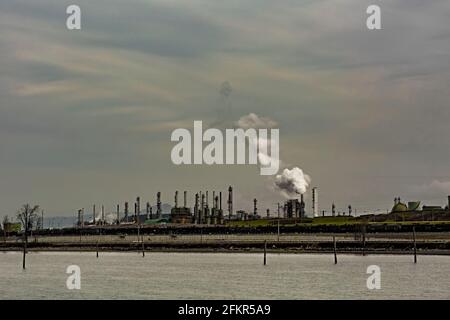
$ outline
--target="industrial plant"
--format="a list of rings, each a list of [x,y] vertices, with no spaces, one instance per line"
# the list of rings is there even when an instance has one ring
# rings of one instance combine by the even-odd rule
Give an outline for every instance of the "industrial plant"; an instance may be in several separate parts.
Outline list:
[[[250,213],[244,210],[238,210],[234,211],[233,196],[233,187],[229,185],[226,203],[226,211],[223,206],[224,199],[221,191],[217,192],[202,191],[195,193],[193,205],[189,207],[187,199],[187,191],[183,191],[183,196],[182,203],[179,202],[179,192],[175,190],[173,205],[165,208],[171,212],[163,212],[161,199],[162,195],[161,192],[157,192],[155,206],[152,206],[150,202],[145,202],[145,209],[141,209],[141,198],[137,197],[134,203],[134,211],[130,213],[130,206],[129,202],[124,202],[122,211],[119,204],[116,205],[116,212],[113,214],[106,214],[104,205],[101,205],[99,213],[95,204],[92,209],[91,219],[88,219],[84,208],[78,210],[77,223],[78,227],[98,226],[109,225],[128,225],[165,224],[167,223],[178,224],[211,225],[222,225],[229,221],[243,221],[267,218],[300,219],[306,217],[306,206],[303,194],[299,195],[299,199],[288,199],[282,204],[278,203],[276,215],[271,215],[268,208],[260,212],[258,208],[258,200],[253,198],[253,209]],[[312,207],[311,216],[318,216],[319,205],[318,202],[318,192],[317,188],[312,188]]]
[[[277,204],[276,213],[271,214],[269,207],[260,211],[258,207],[258,202],[256,198],[252,200],[253,210],[249,211],[239,209],[234,211],[233,194],[233,187],[229,185],[225,210],[223,206],[224,199],[221,191],[200,191],[195,193],[192,207],[188,203],[188,191],[183,191],[181,204],[179,200],[179,192],[175,191],[173,199],[173,205],[162,204],[162,192],[156,192],[156,201],[154,207],[147,201],[141,210],[141,198],[137,197],[134,203],[134,209],[131,213],[129,201],[123,204],[123,210],[117,203],[115,213],[106,214],[104,205],[100,206],[100,212],[97,211],[97,207],[93,204],[91,219],[87,218],[84,208],[79,210],[76,223],[77,227],[101,226],[110,225],[148,225],[171,224],[194,225],[223,225],[235,221],[248,221],[264,219],[282,219],[286,222],[296,223],[309,221],[313,218],[326,217],[327,210],[322,210],[319,215],[318,187],[311,188],[311,204],[307,207],[304,194],[299,194],[297,198],[288,199],[281,204]],[[412,217],[418,214],[422,215],[431,213],[439,219],[439,214],[445,217],[450,211],[450,195],[447,207],[424,205],[420,209],[421,201],[410,201],[406,204],[401,201],[400,197],[396,197],[391,212],[387,212],[383,215],[377,214],[371,214],[359,215],[359,217],[383,217],[388,220],[392,216],[396,217],[401,213],[403,221],[408,216]],[[346,211],[336,211],[336,205],[332,203],[328,216],[333,217],[353,217],[355,212],[352,206],[348,204]]]

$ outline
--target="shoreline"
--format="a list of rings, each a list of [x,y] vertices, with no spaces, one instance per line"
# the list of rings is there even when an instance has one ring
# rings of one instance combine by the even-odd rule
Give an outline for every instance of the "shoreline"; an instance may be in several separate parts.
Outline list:
[[[224,245],[220,246],[198,245],[191,247],[189,246],[168,244],[156,246],[146,246],[143,250],[141,245],[125,245],[99,244],[98,248],[94,245],[88,245],[80,246],[76,244],[72,244],[69,246],[65,245],[51,246],[28,246],[27,253],[40,252],[74,252],[111,253],[119,252],[141,254],[143,251],[147,254],[156,253],[232,253],[255,254],[264,254],[264,248],[248,245],[242,246]],[[359,248],[341,246],[336,251],[336,255],[362,255],[414,255],[414,250],[408,247],[396,248],[389,246],[372,248],[368,246],[365,249]],[[301,246],[297,244],[296,246],[280,247],[267,247],[266,254],[316,254],[333,255],[334,251],[330,248],[319,248],[312,246]],[[425,255],[450,256],[450,249],[447,245],[446,248],[418,248],[417,253],[418,256]],[[24,247],[19,243],[18,245],[8,246],[0,246],[0,253],[13,252],[22,252]]]
[[[159,250],[146,250],[144,254],[159,253],[204,253],[231,254],[235,253],[244,254],[263,254],[263,251],[243,250],[214,250],[210,249],[200,250],[191,250],[161,249]],[[336,255],[356,255],[360,256],[379,255],[400,255],[405,256],[409,255],[413,256],[414,252],[394,251],[366,251],[364,255],[360,252],[350,251],[338,251]],[[27,254],[34,253],[62,252],[75,253],[96,253],[95,249],[84,250],[68,249],[35,249],[31,250],[28,250]],[[307,251],[297,250],[281,251],[268,250],[266,254],[310,254],[333,255],[333,252],[317,251]],[[417,256],[450,256],[450,251],[424,251],[422,252],[417,252]],[[98,253],[132,253],[141,254],[141,251],[129,250],[103,250]],[[0,249],[0,253],[15,252],[20,253],[23,251],[19,249]]]

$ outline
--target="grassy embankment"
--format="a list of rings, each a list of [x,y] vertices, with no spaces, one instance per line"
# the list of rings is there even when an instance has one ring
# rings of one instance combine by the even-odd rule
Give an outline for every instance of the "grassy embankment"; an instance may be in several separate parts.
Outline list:
[[[337,225],[335,226],[344,225],[376,224],[397,225],[435,225],[450,224],[450,221],[397,221],[393,220],[377,221],[373,222],[369,221],[356,217],[339,216],[337,217],[328,217],[306,218],[299,222],[294,223],[288,222],[284,222],[288,220],[281,219],[280,225],[287,226],[318,226]],[[277,219],[261,219],[259,220],[235,221],[228,222],[227,225],[235,227],[257,227],[272,226],[277,225]]]

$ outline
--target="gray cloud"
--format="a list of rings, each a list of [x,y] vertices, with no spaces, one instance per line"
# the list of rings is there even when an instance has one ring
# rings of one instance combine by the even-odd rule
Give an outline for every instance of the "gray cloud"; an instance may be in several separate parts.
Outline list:
[[[264,180],[249,168],[197,168],[175,167],[170,164],[170,132],[177,126],[189,127],[194,119],[213,123],[217,118],[217,110],[232,103],[234,114],[263,114],[278,121],[280,128],[281,158],[288,163],[300,163],[319,187],[324,208],[333,201],[366,208],[391,207],[391,197],[403,192],[405,197],[421,197],[413,187],[431,183],[448,172],[450,121],[448,88],[450,84],[450,51],[448,19],[450,3],[442,0],[381,2],[383,31],[372,32],[365,29],[365,8],[374,1],[215,1],[199,0],[187,2],[167,1],[77,1],[82,8],[82,31],[72,32],[65,29],[65,8],[71,1],[0,1],[0,143],[1,199],[6,211],[12,212],[25,201],[35,200],[51,213],[70,212],[93,201],[113,203],[142,194],[149,197],[160,189],[167,194],[176,187],[201,188],[235,184],[240,193],[238,206],[251,207],[251,199],[262,194],[261,204],[270,207],[280,200],[277,193],[266,189]],[[225,80],[233,85],[233,93],[222,102],[219,90]]]

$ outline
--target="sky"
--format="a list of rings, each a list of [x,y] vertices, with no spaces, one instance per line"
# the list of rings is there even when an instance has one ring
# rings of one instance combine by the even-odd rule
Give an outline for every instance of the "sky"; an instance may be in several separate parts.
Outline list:
[[[350,205],[358,212],[390,209],[396,196],[405,201],[420,200],[427,204],[445,205],[450,191],[450,89],[450,2],[443,0],[398,0],[394,1],[360,0],[231,0],[227,1],[195,0],[57,0],[0,0],[0,215],[13,215],[23,203],[39,204],[48,215],[74,216],[78,209],[104,204],[107,210],[115,210],[116,204],[132,203],[137,196],[154,204],[157,191],[161,191],[163,202],[172,203],[175,190],[187,190],[190,204],[196,191],[204,190],[225,191],[232,184],[235,191],[235,209],[252,209],[253,197],[258,199],[260,212],[273,211],[284,198],[273,188],[273,177],[261,176],[256,165],[212,166],[175,166],[169,158],[174,143],[170,141],[171,132],[177,128],[193,129],[194,119],[213,125],[223,121],[237,121],[243,116],[253,113],[277,123],[280,131],[280,157],[287,168],[298,167],[311,177],[311,186],[318,187],[320,211],[330,211],[333,201],[340,212]],[[81,30],[67,30],[65,9],[73,3],[81,7]],[[371,3],[381,6],[381,30],[368,30],[366,9]],[[224,83],[230,90],[224,95]],[[310,200],[310,188],[305,195]]]

